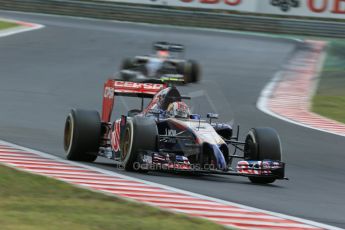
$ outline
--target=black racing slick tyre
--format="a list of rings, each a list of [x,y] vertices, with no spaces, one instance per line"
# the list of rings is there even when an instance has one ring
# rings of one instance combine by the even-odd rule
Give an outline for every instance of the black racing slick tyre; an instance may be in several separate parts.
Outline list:
[[[133,68],[134,67],[134,63],[133,60],[129,58],[125,58],[122,62],[121,66],[121,70],[128,70]]]
[[[121,136],[121,156],[124,168],[128,171],[138,171],[142,168],[138,160],[138,156],[140,152],[151,151],[157,151],[157,144],[158,132],[157,125],[154,119],[145,117],[134,117],[127,120],[127,122],[125,130],[124,135]]]
[[[261,128],[254,128],[249,131],[246,137],[244,149],[244,156],[245,160],[274,160],[281,161],[282,157],[281,142],[278,133],[272,128],[263,127]],[[253,183],[264,184],[273,183],[276,179],[268,177],[266,178],[261,177],[249,177],[249,180]]]
[[[191,81],[192,83],[196,83],[200,81],[201,70],[199,65],[196,61],[190,60],[189,62],[191,66],[191,73],[190,71]]]
[[[101,128],[101,122],[99,114],[97,111],[91,111],[85,110],[73,109],[69,114],[66,119],[64,133],[64,149],[67,155],[68,160],[89,162],[93,162],[97,158],[97,154],[99,149]]]
[[[184,79],[185,83],[197,83],[200,79],[200,77],[201,73],[199,64],[196,61],[190,60],[187,61],[179,64],[178,68],[178,72],[183,75],[184,75]]]

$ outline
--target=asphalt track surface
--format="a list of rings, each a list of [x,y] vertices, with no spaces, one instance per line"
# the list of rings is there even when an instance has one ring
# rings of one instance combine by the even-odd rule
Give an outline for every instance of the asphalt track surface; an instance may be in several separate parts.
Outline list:
[[[152,41],[164,40],[186,44],[188,57],[198,60],[203,68],[203,78],[202,83],[182,88],[184,92],[204,90],[213,101],[213,105],[219,111],[227,110],[226,116],[232,115],[236,124],[241,124],[241,135],[245,134],[249,128],[259,126],[272,126],[280,132],[289,181],[279,181],[271,185],[260,186],[251,184],[246,178],[219,176],[190,176],[159,173],[140,174],[126,172],[116,168],[111,161],[99,160],[92,165],[134,177],[167,185],[201,194],[254,207],[295,216],[345,228],[345,175],[344,166],[345,138],[297,126],[271,117],[259,111],[255,106],[259,93],[295,50],[295,42],[286,40],[228,33],[132,24],[35,15],[0,11],[0,17],[7,17],[47,25],[44,29],[6,37],[0,39],[0,139],[49,153],[64,158],[62,143],[64,120],[71,107],[101,110],[101,105],[103,82],[116,71],[122,58],[148,53]],[[119,102],[117,113],[125,112],[126,104]],[[131,108],[136,106],[132,100],[127,106]]]

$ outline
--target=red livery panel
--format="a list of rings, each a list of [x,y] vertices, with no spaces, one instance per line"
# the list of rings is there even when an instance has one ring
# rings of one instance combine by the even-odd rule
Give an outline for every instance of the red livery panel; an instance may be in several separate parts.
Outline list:
[[[140,96],[141,95],[154,95],[163,89],[167,87],[167,84],[134,82],[124,81],[111,79],[106,82],[104,86],[102,116],[102,122],[110,122],[112,109],[113,109],[114,99],[114,94],[119,95],[124,94],[125,95],[131,94]]]

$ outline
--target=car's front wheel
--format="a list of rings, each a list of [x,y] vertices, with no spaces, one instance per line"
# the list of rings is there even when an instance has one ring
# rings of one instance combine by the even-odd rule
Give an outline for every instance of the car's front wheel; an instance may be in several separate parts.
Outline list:
[[[244,156],[245,160],[274,160],[281,161],[282,157],[281,143],[279,136],[275,130],[271,128],[264,127],[262,128],[255,128],[251,129],[248,133],[245,141],[244,152]],[[249,180],[254,183],[263,184],[273,183],[276,179],[272,177],[249,177]]]

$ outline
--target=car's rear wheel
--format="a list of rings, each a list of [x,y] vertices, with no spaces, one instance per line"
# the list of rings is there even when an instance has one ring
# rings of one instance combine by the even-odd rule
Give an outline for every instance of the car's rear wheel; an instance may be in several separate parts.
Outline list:
[[[245,160],[274,160],[281,161],[282,157],[281,143],[279,136],[275,130],[271,128],[264,127],[262,128],[255,128],[251,129],[248,133],[245,141],[244,152],[244,156]],[[249,180],[254,183],[263,184],[273,183],[276,179],[272,177],[249,177]]]
[[[126,81],[130,81],[137,78],[138,76],[138,72],[131,70],[121,70],[120,72],[120,76],[122,79],[122,80]]]
[[[92,162],[96,159],[99,148],[101,128],[101,124],[100,117],[97,111],[89,111],[85,110],[73,109],[69,114],[66,119],[64,131],[64,149],[67,155],[67,160],[79,161]]]
[[[188,61],[180,63],[179,64],[177,68],[178,68],[178,72],[184,76],[184,79],[185,83],[195,83],[199,81],[201,73],[199,64],[195,61],[191,60],[188,60]]]
[[[121,66],[121,70],[128,70],[133,68],[134,66],[134,62],[133,60],[129,58],[124,58],[126,59],[123,59]]]
[[[157,148],[157,142],[158,132],[157,125],[154,119],[150,118],[142,117],[134,117],[127,120],[127,122],[124,133],[121,139],[121,155],[124,168],[129,171],[138,171],[142,168],[140,164],[143,162],[138,161],[138,154],[147,151],[155,151]]]
[[[201,75],[201,69],[199,65],[196,61],[192,60],[190,60],[191,70],[190,74],[191,76],[191,81],[192,83],[196,83],[200,81]]]

